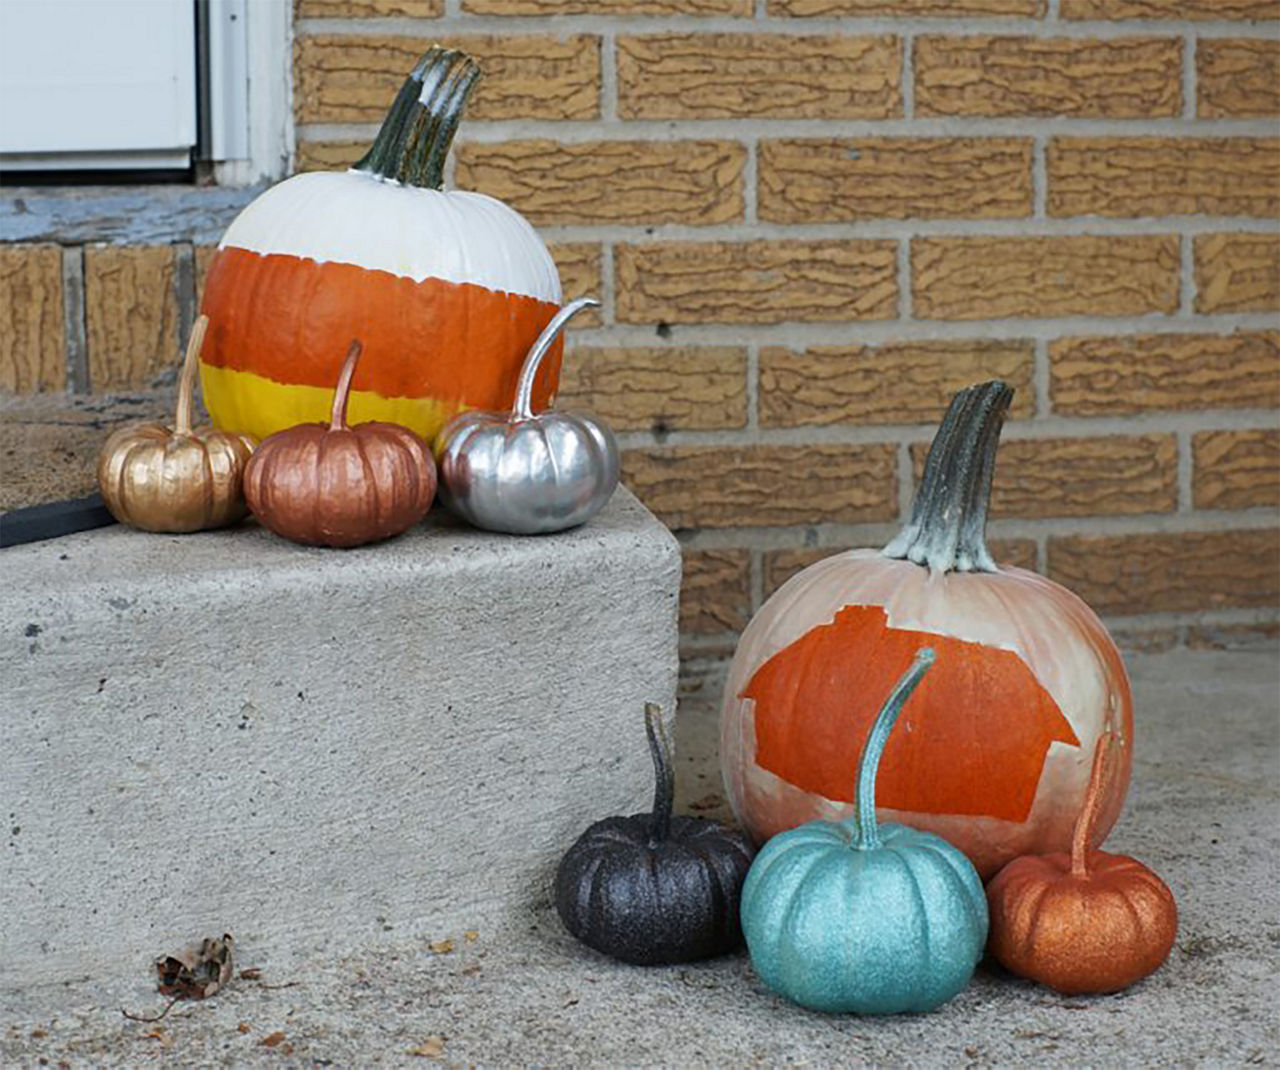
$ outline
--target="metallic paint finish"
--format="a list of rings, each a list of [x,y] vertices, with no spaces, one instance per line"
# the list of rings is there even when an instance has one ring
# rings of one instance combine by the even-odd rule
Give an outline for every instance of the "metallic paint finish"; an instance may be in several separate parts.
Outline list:
[[[103,500],[113,517],[124,524],[150,532],[185,533],[225,526],[239,521],[247,512],[243,494],[243,473],[254,448],[254,440],[246,435],[220,432],[210,427],[191,428],[192,391],[199,355],[209,321],[202,315],[192,328],[179,385],[177,408],[173,427],[145,424],[121,428],[108,437],[98,456],[97,477]]]
[[[576,313],[599,302],[584,297],[562,308],[542,332],[525,359],[511,413],[471,411],[454,418],[442,431],[435,445],[440,471],[442,501],[453,512],[481,529],[516,534],[554,533],[585,523],[608,502],[620,478],[620,458],[615,439],[606,425],[585,415],[553,411],[533,414],[532,393],[542,359],[551,348],[565,323]]]
[[[1116,763],[1114,737],[1105,735],[1097,746],[1088,795],[1077,821],[1071,853],[1021,857],[1007,864],[987,887],[991,924],[989,951],[1005,968],[1067,994],[1116,992],[1151,974],[1168,958],[1177,933],[1177,907],[1171,892],[1157,875],[1135,859],[1094,849],[1095,827],[1104,785]]]

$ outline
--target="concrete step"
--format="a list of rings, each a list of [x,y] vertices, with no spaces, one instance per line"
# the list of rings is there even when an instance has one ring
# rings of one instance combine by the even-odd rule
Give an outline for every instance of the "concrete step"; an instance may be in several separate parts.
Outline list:
[[[524,539],[483,534],[454,524],[437,510],[423,526],[389,543],[348,551],[302,549],[255,527],[191,536],[146,535],[115,527],[0,552],[0,680],[0,843],[0,989],[131,970],[198,934],[230,932],[273,966],[442,929],[516,927],[550,878],[560,851],[594,817],[647,806],[652,780],[642,725],[643,701],[658,701],[672,714],[677,672],[678,547],[671,535],[624,489],[588,526],[559,536]]]

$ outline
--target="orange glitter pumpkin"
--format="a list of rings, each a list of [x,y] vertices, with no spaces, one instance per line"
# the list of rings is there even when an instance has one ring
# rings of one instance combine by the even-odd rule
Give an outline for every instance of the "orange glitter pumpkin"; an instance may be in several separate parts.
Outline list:
[[[1115,738],[1110,732],[1099,739],[1086,801],[1077,821],[1070,854],[1028,855],[1008,863],[987,887],[990,922],[988,951],[1008,970],[1070,995],[1119,991],[1152,973],[1168,958],[1177,930],[1177,908],[1170,890],[1154,872],[1131,857],[1104,852],[1091,847],[1106,782],[1114,769]]]

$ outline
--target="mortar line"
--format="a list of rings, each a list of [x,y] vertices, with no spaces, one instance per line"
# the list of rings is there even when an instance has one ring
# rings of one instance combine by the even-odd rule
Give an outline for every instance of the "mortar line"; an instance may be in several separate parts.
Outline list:
[[[895,257],[896,280],[898,288],[898,318],[902,321],[909,321],[913,319],[913,285],[911,267],[911,238],[903,237],[898,240]]]
[[[1197,37],[1193,31],[1188,31],[1183,35],[1182,56],[1181,87],[1183,95],[1183,118],[1190,120],[1195,119],[1197,110],[1197,74],[1196,69],[1197,47]]]
[[[601,247],[601,275],[600,280],[601,288],[600,299],[602,304],[601,311],[602,319],[607,326],[615,323],[615,288],[614,247],[612,242],[602,242]]]
[[[1046,9],[1044,19],[1045,23],[1050,24],[1056,24],[1060,22],[1060,0],[1047,0]]]
[[[744,224],[754,226],[758,224],[759,167],[758,163],[759,141],[754,137],[745,138],[746,159],[744,163],[743,180]]]
[[[1048,218],[1047,200],[1048,190],[1047,159],[1047,136],[1038,133],[1033,139],[1032,160],[1033,217],[1040,220]]]
[[[904,524],[910,519],[915,492],[914,479],[914,471],[909,442],[904,440],[898,444],[896,459],[898,486],[897,508],[899,521]]]
[[[1194,510],[1192,431],[1181,428],[1176,434],[1177,452],[1177,507],[1179,513],[1188,513]]]
[[[196,289],[194,248],[190,242],[175,243],[174,252],[174,272],[173,287],[176,300],[177,316],[178,351],[184,354],[194,321],[196,312]]]
[[[915,37],[914,33],[906,33],[902,38],[901,43],[902,53],[901,76],[900,80],[903,111],[903,119],[908,120],[913,119],[915,112],[914,89],[914,57]]]
[[[745,430],[756,437],[760,430],[759,407],[759,345],[754,341],[747,344],[746,365],[746,416],[747,420]]]
[[[1182,233],[1179,240],[1179,294],[1180,306],[1179,310],[1182,315],[1190,316],[1195,313],[1195,282],[1193,237]]]
[[[1042,575],[1048,575],[1049,564],[1048,557],[1048,535],[1042,533],[1034,539],[1036,550],[1035,557],[1036,561],[1035,570]]]
[[[615,33],[611,31],[602,34],[599,45],[600,51],[600,65],[601,79],[599,104],[602,122],[613,123],[618,120],[617,101],[617,54]]]
[[[88,394],[91,388],[88,359],[83,245],[62,246],[61,262],[63,291],[63,311],[66,369],[66,393],[71,394]]]
[[[750,607],[753,616],[764,603],[764,576],[763,551],[757,548],[751,548],[749,555],[749,563],[748,576]]]
[[[1037,420],[1047,420],[1052,414],[1051,389],[1051,363],[1048,347],[1048,340],[1041,338],[1035,340],[1033,355],[1033,385],[1035,393],[1035,413]]]
[[[571,29],[559,15],[480,15],[463,13],[457,0],[448,0],[442,17],[303,18],[294,22],[294,35],[357,36],[377,35],[428,38],[463,34],[548,35],[564,38],[619,30],[635,37],[672,33],[745,33],[757,36],[800,37],[835,34],[863,36],[903,35],[909,33],[945,36],[1012,36],[1042,39],[1094,39],[1110,41],[1149,37],[1172,38],[1183,32],[1177,20],[1053,20],[1034,16],[1012,17],[958,16],[954,17],[849,15],[792,19],[762,16],[760,7],[752,16],[674,14],[645,17],[639,27],[628,14],[586,14],[574,16]],[[1196,23],[1195,33],[1210,37],[1238,37],[1248,33],[1250,22],[1222,19]]]

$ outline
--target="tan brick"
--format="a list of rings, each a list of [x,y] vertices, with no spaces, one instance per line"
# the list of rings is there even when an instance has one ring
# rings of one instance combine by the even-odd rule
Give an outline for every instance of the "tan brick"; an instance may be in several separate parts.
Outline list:
[[[1048,208],[1051,215],[1149,216],[1173,214],[1197,214],[1271,216],[1280,212],[1280,138],[1053,138],[1048,148]]]
[[[173,245],[143,246],[90,245],[85,248],[85,305],[90,386],[95,393],[150,387],[179,364],[177,332],[178,309],[174,281],[176,256]]]
[[[785,223],[836,222],[875,218],[989,218],[1027,216],[1032,212],[1032,142],[1024,138],[812,138],[761,142],[759,153],[759,215],[762,220]]]
[[[737,243],[693,243],[663,242],[641,245],[622,244],[615,247],[615,300],[619,322],[714,323],[764,324],[792,321],[828,321],[893,318],[897,309],[897,289],[894,241],[831,240],[827,241],[756,241]]]
[[[746,350],[738,347],[583,348],[574,348],[564,359],[558,405],[565,409],[583,408],[605,419],[616,430],[651,430],[660,435],[672,430],[696,430],[740,428],[746,425]]]
[[[921,116],[1051,116],[1115,118],[1171,117],[1181,114],[1181,42],[1175,38],[1128,38],[1108,40],[977,36],[922,36],[915,41],[915,114]]]
[[[1204,20],[1259,20],[1280,18],[1280,2],[1276,0],[1061,0],[1060,17],[1066,19],[1146,19],[1157,20],[1162,19],[1191,21]]]
[[[1100,614],[1133,615],[1154,612],[1190,612],[1238,607],[1273,606],[1280,600],[1280,530],[1266,529],[1242,531],[1051,537],[1048,549],[1049,577],[1073,590]]]
[[[882,15],[905,17],[1011,16],[1020,17],[1040,17],[1045,13],[1046,0],[768,0],[769,15],[800,17],[826,17]]]
[[[63,389],[66,385],[66,366],[61,247],[54,244],[0,244],[0,390],[21,394]]]
[[[901,115],[901,41],[894,36],[869,36],[672,33],[619,37],[617,46],[618,115],[625,119],[732,118],[885,118]]]
[[[576,15],[628,15],[640,17],[669,15],[732,16],[750,16],[754,9],[754,0],[462,0],[462,11],[475,14],[503,16]]]
[[[1197,42],[1196,59],[1197,112],[1200,117],[1267,117],[1280,115],[1280,40],[1263,38],[1221,39],[1202,38]]]
[[[1033,345],[1029,341],[909,341],[872,347],[817,346],[800,352],[768,346],[759,353],[758,405],[762,427],[925,423],[939,420],[955,392],[974,381],[1000,377],[1016,388],[1012,415],[1019,419],[1034,415]]]
[[[1187,646],[1192,649],[1204,649],[1275,653],[1280,635],[1280,621],[1265,621],[1248,624],[1207,624],[1190,627],[1187,636]]]
[[[467,107],[467,116],[474,119],[587,119],[599,116],[600,40],[591,34],[570,36],[498,35],[434,38],[419,38],[383,35],[317,35],[302,35],[295,43],[295,114],[299,123],[381,122],[404,78],[424,52],[437,42],[462,49],[475,57],[484,74]]]
[[[439,17],[443,12],[443,0],[294,0],[294,18],[362,18],[395,17],[430,18]]]
[[[763,555],[763,580],[764,594],[766,599],[791,577],[813,564],[830,556],[857,547],[824,547],[808,549],[786,549],[768,552]],[[1033,571],[1036,569],[1037,549],[1034,539],[988,539],[986,544],[1000,566],[1012,566]],[[877,544],[866,548],[881,549]]]
[[[1161,334],[1114,337],[1068,337],[1049,344],[1051,401],[1054,412],[1076,416],[1123,415],[1146,412],[1233,408],[1280,407],[1280,331],[1247,332],[1242,331],[1229,335]]]
[[[685,551],[683,557],[683,577],[680,595],[680,632],[685,635],[710,635],[742,631],[750,617],[751,602],[749,573],[750,567],[750,554],[748,550],[729,549],[725,550]]]
[[[559,271],[565,303],[580,297],[587,296],[602,297],[601,275],[602,253],[600,245],[596,243],[551,243],[549,249]],[[588,309],[574,317],[567,329],[571,332],[576,329],[598,326],[602,323],[601,309]]]
[[[877,444],[861,446],[836,445],[654,448],[627,451],[624,457],[624,481],[670,528],[679,529],[875,521],[891,519],[896,513],[895,447]]]
[[[1006,440],[1000,447],[991,498],[991,516],[1025,518],[1106,515],[1129,515],[1175,511],[1177,503],[1177,447],[1174,435],[1156,435]],[[911,450],[917,482],[922,473],[929,443],[914,443]]]
[[[1239,509],[1255,507],[1280,507],[1280,430],[1201,431],[1193,436],[1193,501],[1197,509]]]
[[[568,143],[546,140],[459,145],[455,177],[457,187],[489,194],[511,205],[536,225],[584,223],[679,223],[695,225],[721,224],[743,219],[744,206],[743,176],[747,155],[745,146],[736,141],[596,141]]]
[[[1205,234],[1194,238],[1196,296],[1195,307],[1201,313],[1272,311],[1280,308],[1280,234]]]
[[[294,173],[317,171],[344,170],[349,168],[361,159],[369,149],[368,141],[313,141],[305,140],[298,143],[295,152]]]
[[[916,239],[910,244],[914,311],[918,317],[935,319],[1036,318],[1077,315],[1120,316],[1176,311],[1179,303],[1179,243],[1175,235],[1103,236],[1082,235],[998,238],[981,237]]]

